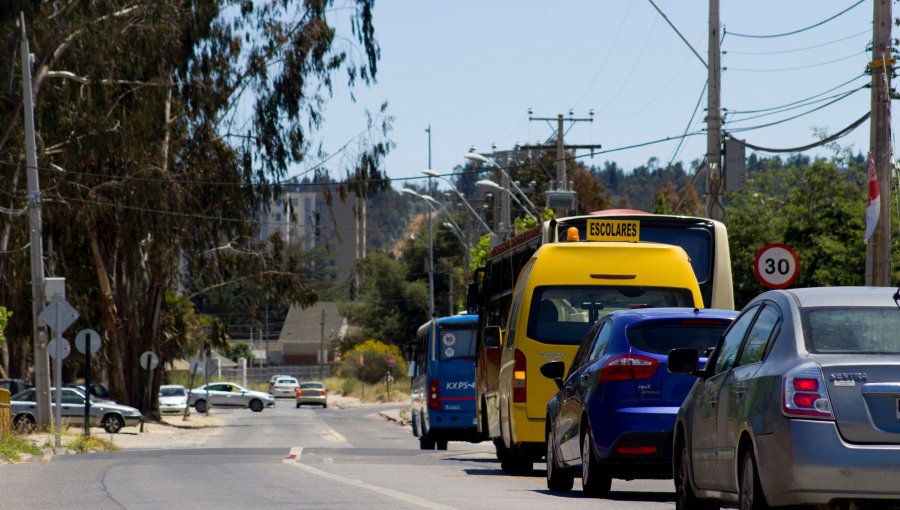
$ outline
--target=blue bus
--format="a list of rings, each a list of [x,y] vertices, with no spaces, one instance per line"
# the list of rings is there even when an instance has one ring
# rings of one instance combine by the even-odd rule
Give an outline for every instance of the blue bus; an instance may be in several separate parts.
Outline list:
[[[412,378],[412,432],[420,441],[420,448],[427,450],[446,450],[449,440],[478,442],[484,438],[477,431],[475,396],[475,346],[478,315],[459,315],[432,319],[418,329],[410,366]]]

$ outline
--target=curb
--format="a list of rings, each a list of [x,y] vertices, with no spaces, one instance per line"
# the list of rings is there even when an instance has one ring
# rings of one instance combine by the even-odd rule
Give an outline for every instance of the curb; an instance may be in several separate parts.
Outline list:
[[[408,420],[403,419],[402,417],[396,416],[386,412],[379,412],[378,415],[387,420],[398,424],[404,426],[411,424]]]

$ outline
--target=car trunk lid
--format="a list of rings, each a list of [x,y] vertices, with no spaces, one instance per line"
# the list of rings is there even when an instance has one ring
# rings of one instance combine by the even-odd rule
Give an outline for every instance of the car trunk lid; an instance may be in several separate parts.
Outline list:
[[[858,356],[853,357],[841,356],[840,360],[820,362],[835,421],[842,437],[849,442],[859,443],[900,444],[900,355],[887,356],[879,355],[877,361],[871,356]]]

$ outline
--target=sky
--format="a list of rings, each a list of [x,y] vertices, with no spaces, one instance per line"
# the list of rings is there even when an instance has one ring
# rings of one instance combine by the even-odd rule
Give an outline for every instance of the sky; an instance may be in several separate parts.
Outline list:
[[[339,156],[343,146],[356,143],[365,127],[364,110],[375,112],[384,101],[393,120],[391,138],[396,145],[385,160],[385,170],[398,189],[429,167],[445,175],[467,162],[462,156],[471,148],[482,153],[512,148],[516,143],[542,143],[554,134],[555,125],[528,119],[529,107],[538,117],[554,117],[561,113],[587,119],[593,109],[593,122],[577,122],[565,133],[565,143],[602,145],[604,153],[591,157],[583,150],[582,162],[599,166],[610,160],[629,171],[655,157],[662,167],[671,160],[687,162],[703,158],[707,148],[705,134],[685,138],[679,149],[677,140],[631,149],[618,149],[689,132],[703,132],[707,69],[647,0],[452,0],[378,0],[374,11],[375,34],[381,49],[376,85],[354,89],[355,103],[346,88],[338,87],[325,110],[325,124],[317,136],[325,152]],[[866,51],[871,40],[873,0],[867,0],[831,21],[795,35],[756,39],[742,36],[780,34],[818,23],[853,5],[857,0],[721,0],[722,48],[722,107],[728,110],[725,129],[751,128],[808,112],[872,81],[862,74],[870,58]],[[735,133],[737,137],[759,146],[779,148],[803,146],[816,140],[816,130],[834,134],[869,111],[870,90],[865,88],[815,112],[776,125]],[[700,55],[707,61],[708,0],[655,0],[657,4]],[[838,142],[862,152],[868,151],[869,122]],[[778,113],[742,113],[786,105],[815,95],[815,104]],[[326,164],[333,176],[343,176],[342,157],[333,157]],[[293,173],[298,176],[318,161],[312,158]],[[431,126],[431,164],[426,130]],[[831,155],[822,149],[807,155]],[[689,124],[698,99],[701,106]]]

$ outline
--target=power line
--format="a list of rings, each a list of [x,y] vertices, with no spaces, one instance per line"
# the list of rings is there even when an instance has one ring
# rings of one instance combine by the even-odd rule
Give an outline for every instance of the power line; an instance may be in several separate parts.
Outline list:
[[[723,68],[723,70],[729,71],[752,72],[785,72],[808,69],[823,66],[861,56],[867,53],[857,51],[852,54],[832,60],[801,66],[782,68],[752,68],[730,67]]]
[[[706,91],[708,85],[708,81],[706,81],[702,89],[699,97],[696,103],[689,121],[686,126],[681,139],[673,152],[669,162],[666,167],[667,168],[671,166],[682,146],[686,136],[693,122]]]
[[[747,147],[757,151],[773,153],[791,153],[802,152],[834,141],[848,134],[854,130],[867,120],[868,120],[871,112],[867,112],[863,116],[835,134],[813,143],[799,147],[775,149],[777,148],[769,148],[742,142]],[[726,132],[725,136],[729,138],[736,139],[730,132]]]
[[[829,102],[812,109],[787,118],[765,124],[754,126],[744,127],[730,130],[732,132],[741,132],[765,128],[787,122],[812,113],[827,107],[850,96],[850,92]]]
[[[688,47],[691,51],[700,61],[705,67],[709,66],[699,53],[682,34],[677,28],[669,19],[665,14],[657,5],[653,0],[648,0],[651,4],[662,17],[676,33],[679,37]]]
[[[777,55],[795,53],[816,49],[854,38],[864,34],[868,34],[872,31],[869,29],[844,37],[815,45],[798,48],[783,50],[761,51],[739,51],[732,50],[724,51],[723,54],[746,55]]]
[[[860,73],[860,74],[840,84],[814,95],[775,107],[765,108],[750,110],[725,110],[731,115],[752,114],[775,110],[801,103],[813,99],[817,98],[847,85],[860,78],[865,77],[865,73]]]
[[[576,102],[575,107],[579,106],[593,87],[596,81],[599,77],[613,51],[621,33],[625,25],[625,21],[627,18],[632,6],[633,6],[634,0],[630,0],[629,4],[621,21],[612,42],[609,46],[606,55],[587,88],[580,99]]]
[[[842,99],[853,94],[869,87],[868,83],[861,86],[855,89],[830,96],[809,101],[799,104],[754,115],[733,120],[726,122],[729,124],[740,123],[755,119],[774,115],[801,108],[833,99],[837,98]]]
[[[824,20],[806,27],[787,32],[776,34],[767,34],[763,35],[753,34],[746,34],[734,32],[727,32],[728,34],[736,37],[753,38],[777,38],[797,34],[815,28],[831,21],[837,18],[865,2],[865,0],[859,0],[859,1],[840,12]]]

